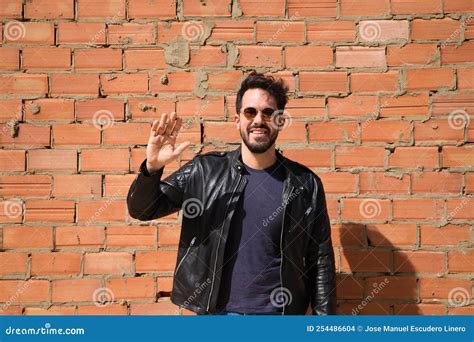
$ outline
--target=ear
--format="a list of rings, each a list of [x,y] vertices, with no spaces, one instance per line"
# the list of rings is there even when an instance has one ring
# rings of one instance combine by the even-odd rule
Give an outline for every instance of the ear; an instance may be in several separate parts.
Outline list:
[[[236,114],[234,114],[234,121],[236,124],[236,128],[239,129],[240,121],[240,115]]]

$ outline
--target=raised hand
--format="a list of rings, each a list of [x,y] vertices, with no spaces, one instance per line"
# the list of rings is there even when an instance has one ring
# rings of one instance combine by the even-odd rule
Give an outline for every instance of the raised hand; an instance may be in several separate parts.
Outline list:
[[[174,160],[191,144],[187,141],[175,146],[176,138],[181,127],[182,123],[182,118],[178,118],[176,113],[172,112],[170,115],[163,113],[160,120],[155,120],[152,125],[146,151],[147,164],[146,162],[147,169],[150,173],[158,170]]]

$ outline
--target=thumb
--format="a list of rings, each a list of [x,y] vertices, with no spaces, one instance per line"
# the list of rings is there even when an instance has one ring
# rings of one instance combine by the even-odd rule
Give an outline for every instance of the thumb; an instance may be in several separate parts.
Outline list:
[[[191,143],[187,141],[178,145],[174,150],[174,154],[176,157],[180,155],[190,144]]]

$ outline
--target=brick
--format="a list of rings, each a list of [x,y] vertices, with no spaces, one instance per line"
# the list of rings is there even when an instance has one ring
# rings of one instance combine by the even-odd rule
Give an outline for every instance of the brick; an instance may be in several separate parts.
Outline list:
[[[332,48],[327,46],[312,46],[309,45],[305,46],[290,46],[285,48],[285,66],[288,68],[308,68],[330,66],[333,62],[333,55]]]
[[[9,146],[7,145],[15,146],[26,146],[29,148],[35,146],[50,146],[50,130],[49,126],[38,126],[27,124],[19,124],[17,136],[16,135],[13,139],[10,134],[6,134],[0,135],[0,140],[3,146]],[[5,125],[1,125],[3,132],[9,132],[9,128]]]
[[[111,198],[102,200],[80,200],[78,207],[78,222],[82,223],[83,222],[87,225],[94,224],[97,222],[118,221],[123,222],[125,219],[127,210],[126,209],[125,201],[112,197]]]
[[[166,67],[164,53],[163,49],[128,49],[124,51],[124,70],[135,70],[158,69],[165,69]]]
[[[397,40],[409,40],[409,22],[406,20],[365,20],[359,22],[358,27],[359,38],[361,42],[385,42]]]
[[[428,141],[428,142],[439,141],[453,141],[458,142],[464,140],[464,131],[463,129],[465,122],[454,122],[454,120],[446,121],[448,120],[431,120],[424,122],[415,122],[414,130],[414,134],[415,142]]]
[[[392,14],[404,14],[421,13],[425,14],[434,13],[443,13],[442,4],[440,0],[391,0],[391,10]]]
[[[448,253],[448,265],[449,273],[468,273],[472,272],[472,265],[474,262],[474,254],[472,250],[470,251],[458,251],[460,252],[453,251]],[[467,229],[466,232],[467,234]]]
[[[25,116],[26,120],[37,121],[52,121],[50,120],[59,121],[68,121],[70,122],[74,120],[74,99],[58,99],[46,98],[44,99],[39,99],[25,102]]]
[[[362,298],[364,289],[363,281],[361,278],[355,277],[351,275],[341,275],[343,274],[337,276],[337,288],[340,289],[340,298],[349,299],[355,299]]]
[[[169,272],[173,271],[176,264],[177,252],[176,250],[171,250],[157,249],[159,250],[145,251],[136,251],[136,273],[146,273],[165,272]]]
[[[128,315],[128,308],[126,304],[117,304],[109,303],[103,306],[91,305],[81,305],[77,307],[77,315],[102,315],[106,316],[115,315],[119,315],[123,316]]]
[[[436,90],[442,88],[453,88],[453,72],[451,69],[443,68],[433,68],[431,69],[412,69],[406,70],[406,89],[411,90]]]
[[[391,271],[390,252],[383,251],[365,250],[344,250],[341,254],[341,271],[349,273],[352,272],[387,272]]]
[[[445,310],[444,305],[434,304],[399,304],[401,305],[396,304],[394,307],[394,311],[396,315],[445,315]]]
[[[244,16],[281,16],[281,17],[285,15],[285,2],[282,0],[270,0],[264,3],[256,1],[250,0],[240,0],[239,3]]]
[[[474,94],[452,93],[446,94],[433,94],[432,99],[432,115],[447,115],[455,111],[462,110],[469,114],[470,113],[474,113]]]
[[[133,315],[179,315],[180,310],[179,306],[167,301],[154,303],[134,304],[130,304],[130,314]]]
[[[223,41],[238,42],[248,41],[254,42],[253,34],[254,32],[254,24],[252,20],[215,20],[213,29],[211,34],[207,41],[218,41],[225,42]]]
[[[50,306],[49,308],[27,307],[25,308],[24,315],[30,315],[34,316],[39,315],[47,316],[54,315],[71,315],[69,316],[75,315],[76,307],[74,306]]]
[[[239,84],[243,77],[242,70],[228,70],[226,71],[214,71],[208,73],[208,91],[228,91],[235,92],[237,89]]]
[[[154,247],[157,245],[156,232],[155,234],[156,228],[151,226],[131,226],[115,225],[111,225],[107,227],[107,243],[108,247],[138,247],[142,248],[147,247]]]
[[[373,96],[349,95],[351,96],[341,98],[329,97],[328,100],[328,109],[330,117],[353,116],[357,117],[362,116],[370,115],[370,117],[375,117],[377,112],[377,98]]]
[[[104,23],[80,22],[59,22],[58,25],[58,33],[57,35],[59,44],[79,44],[98,45],[102,45],[106,43],[106,27]]]
[[[304,42],[304,36],[305,32],[304,22],[296,21],[288,21],[284,22],[278,21],[258,21],[256,24],[256,38],[257,42],[262,42],[265,44],[271,44],[277,42]]]
[[[383,73],[352,73],[351,78],[350,86],[353,93],[362,92],[396,92],[399,88],[399,72],[395,70],[391,70]]]
[[[11,95],[21,95],[22,97],[33,96],[42,96],[47,94],[48,90],[48,76],[44,74],[4,74],[0,76],[0,94]]]
[[[54,45],[54,27],[53,23],[47,22],[25,22],[11,21],[5,24],[5,42],[8,43],[21,44],[25,45],[27,44],[31,44]]]
[[[457,72],[457,86],[459,90],[468,89],[474,89],[474,82],[472,81],[474,77],[474,68],[465,68],[463,69],[458,69]]]
[[[216,122],[206,121],[204,124],[204,134],[203,136],[204,142],[219,141],[227,143],[237,143],[241,141],[240,133],[236,127],[235,123],[231,122]]]
[[[104,74],[100,75],[100,79],[102,90],[105,95],[130,94],[144,94],[148,93],[148,75],[144,73],[139,73],[137,74],[116,74],[106,75]]]
[[[2,0],[0,8],[0,17],[3,18],[21,18],[22,16],[22,1],[20,0]]]
[[[447,13],[466,12],[470,12],[474,11],[474,7],[473,3],[469,0],[444,0],[444,11]]]
[[[153,97],[134,97],[128,99],[128,112],[132,119],[153,119],[158,118],[158,113],[171,112],[176,111],[176,107],[174,99],[161,99]],[[178,114],[181,116],[181,113]]]
[[[76,70],[122,70],[122,49],[104,48],[102,49],[75,49],[74,54],[74,66]]]
[[[234,65],[237,66],[267,67],[272,67],[277,68],[281,67],[282,63],[282,48],[274,46],[238,46],[240,54],[238,59]]]
[[[388,66],[395,66],[418,65],[430,65],[435,63],[439,58],[438,50],[436,44],[419,44],[414,43],[403,46],[396,46],[392,45],[387,47],[387,62]]]
[[[179,225],[161,225],[158,229],[158,239],[159,245],[160,247],[169,246],[178,246],[180,240],[180,236],[181,228]]]
[[[13,70],[11,71],[19,70],[20,63],[19,50],[18,48],[0,48],[0,70]]]
[[[84,259],[84,274],[119,274],[123,275],[132,273],[133,265],[132,261],[133,257],[131,253],[125,252],[101,252],[99,253],[89,253],[85,254]]]
[[[166,292],[170,293],[172,291],[173,281],[173,277],[162,276],[158,276],[157,279],[157,292]]]
[[[462,226],[449,224],[442,227],[438,227],[429,225],[420,225],[420,242],[421,246],[430,246],[443,247],[452,246],[457,247],[464,243],[469,241],[469,226]]]
[[[448,198],[447,202],[448,216],[448,220],[469,219],[473,220],[473,214],[474,204],[471,197],[465,197],[461,199],[459,198]]]
[[[326,167],[331,167],[332,163],[332,151],[328,149],[310,148],[312,149],[306,148],[287,148],[282,152],[287,158],[291,159],[303,164],[309,168]]]
[[[364,245],[365,237],[365,226],[358,224],[331,224],[331,236],[334,247],[340,246],[344,247],[353,246],[361,247]]]
[[[192,47],[190,53],[190,57],[189,66],[192,67],[211,67],[209,66],[225,67],[227,61],[227,57],[226,53],[222,51],[221,47],[217,46],[201,46],[199,47]]]
[[[299,122],[293,121],[287,126],[280,130],[278,137],[278,141],[281,143],[291,143],[291,142],[295,143],[299,142],[302,143],[306,143],[306,127],[304,122]]]
[[[443,49],[441,51],[441,58],[442,64],[451,64],[468,63],[472,63],[472,56],[474,53],[474,42],[470,41],[465,41],[461,46],[453,45],[448,45]]]
[[[417,228],[415,224],[371,224],[367,226],[367,237],[370,246],[379,247],[386,246],[391,248],[401,246],[415,246],[417,242]]]
[[[49,197],[51,193],[51,177],[47,175],[24,175],[20,176],[0,176],[0,196],[5,197]]]
[[[152,93],[168,93],[166,92],[190,93],[194,90],[194,86],[197,80],[197,76],[194,72],[190,72],[176,71],[178,72],[161,73],[157,73],[151,74],[150,84],[150,88]],[[164,84],[162,82],[162,78],[166,75],[168,83]]]
[[[448,278],[421,278],[419,283],[420,299],[438,299],[442,300],[455,299],[449,297],[449,293],[450,294],[454,288],[462,288],[463,292],[470,293],[471,289],[471,281],[468,279],[463,279],[450,277]]]
[[[414,19],[411,24],[411,31],[412,29],[411,38],[414,40],[458,40],[460,31],[460,23],[458,20],[454,20],[450,18],[444,18],[442,19]]]
[[[77,152],[74,150],[62,150],[50,149],[48,150],[29,150],[28,155],[28,170],[31,171],[77,171]]]
[[[105,115],[112,120],[116,121],[124,120],[124,104],[123,100],[119,99],[107,98],[95,98],[97,99],[81,100],[83,101],[78,100],[76,103],[76,117],[78,121],[91,120],[95,120],[102,115]]]
[[[14,200],[8,200],[4,201],[0,201],[0,206],[1,210],[0,215],[0,223],[22,223],[23,219],[23,206],[22,201]]]
[[[428,115],[429,111],[429,95],[426,93],[419,94],[405,94],[401,96],[393,97],[380,97],[380,117],[387,117],[424,116]]]
[[[384,289],[377,294],[377,299],[404,299],[402,300],[411,299],[417,299],[417,281],[416,277],[398,276],[381,276],[377,277],[369,277],[365,278],[365,288],[370,289],[374,288],[373,284],[381,284],[383,281],[386,285],[382,288]]]
[[[125,44],[127,45],[132,44],[147,45],[155,43],[154,33],[154,24],[150,23],[146,24],[130,23],[126,23],[119,25],[108,25],[108,43],[112,45],[113,44]]]
[[[125,124],[120,124],[114,125],[105,130],[103,134],[103,145],[146,145],[148,141],[149,136],[150,126],[148,123],[129,123]]]
[[[366,198],[362,199],[356,198],[344,198],[342,204],[342,220],[350,220],[373,221],[385,221],[389,219],[390,213],[390,201],[386,199],[376,199]]]
[[[56,248],[71,248],[80,247],[84,248],[101,247],[105,244],[105,236],[104,227],[94,226],[58,226],[55,230],[55,244]]]
[[[135,19],[148,18],[152,19],[157,18],[172,18],[176,16],[176,0],[156,0],[155,2],[151,2],[148,0],[135,0],[128,3],[128,14],[130,18]]]
[[[172,40],[186,38],[182,36],[186,29],[183,22],[161,22],[157,24],[157,42],[161,44],[168,44],[174,41]],[[200,36],[194,37],[197,40],[203,37],[202,34],[204,31],[202,22],[197,22],[199,23],[189,27],[195,28],[199,35]]]
[[[100,145],[100,131],[95,125],[81,124],[54,124],[53,127],[53,146],[73,146],[77,145],[81,146],[86,145]]]
[[[74,222],[75,210],[75,201],[57,200],[30,200],[26,202],[26,222]]]
[[[129,171],[129,153],[128,149],[83,149],[81,153],[81,171]]]
[[[0,280],[0,301],[4,302],[19,303],[23,304],[26,303],[33,303],[48,302],[49,298],[49,280],[30,280],[26,281],[20,280]]]
[[[340,0],[340,12],[341,16],[379,16],[390,13],[390,5],[389,0]]]
[[[444,146],[442,153],[442,159],[443,167],[466,167],[470,165],[473,165],[474,161],[474,150],[473,146],[455,147],[457,146]]]
[[[77,174],[75,175],[54,175],[53,178],[54,179],[53,194],[54,197],[101,197],[101,175],[91,175]]]
[[[97,96],[99,92],[99,78],[97,74],[51,74],[51,95],[92,95]]]
[[[201,17],[218,16],[231,16],[231,1],[229,0],[222,1],[218,0],[210,0],[206,2],[198,2],[190,0],[183,0],[182,7],[183,5],[183,12],[184,16],[197,16]]]
[[[324,185],[325,192],[329,194],[336,193],[334,194],[351,193],[357,193],[357,176],[353,174],[346,172],[336,172],[326,173],[320,172],[318,173]]]
[[[285,108],[291,115],[292,118],[297,118],[310,117],[313,119],[319,118],[323,118],[325,113],[325,101],[324,97],[311,97],[307,98],[292,98],[287,104]],[[227,113],[232,113],[229,109]],[[227,102],[229,104],[229,98]]]
[[[332,18],[336,17],[336,0],[313,0],[309,1],[299,0],[288,0],[288,14],[291,18],[292,16],[299,17],[315,17]]]
[[[368,121],[366,125],[361,128],[361,143],[370,142],[385,142],[389,143],[406,142],[410,142],[411,136],[411,130],[410,123],[406,121],[380,120],[371,120],[373,121]]]
[[[408,194],[409,188],[409,182],[410,176],[403,174],[399,175],[392,175],[387,173],[377,172],[360,172],[360,178],[359,185],[361,194],[366,193],[389,194]]]
[[[438,149],[435,147],[397,147],[393,153],[389,157],[389,167],[408,168],[412,168],[423,167],[423,169],[431,169],[439,167],[438,156]],[[416,155],[416,163],[412,162]]]
[[[110,279],[106,281],[106,287],[110,289],[114,294],[114,298],[118,300],[142,300],[146,298],[153,299],[155,295],[154,290],[154,279],[151,277],[129,277],[125,278]]]
[[[224,114],[224,101],[223,97],[213,97],[207,96],[206,98],[202,99],[196,97],[187,99],[180,99],[177,103],[177,115],[183,118],[199,118],[208,119],[212,118],[216,119],[225,119]]]
[[[311,92],[322,93],[333,92],[346,93],[348,90],[348,77],[346,72],[311,72],[299,72],[300,88],[300,92]]]
[[[340,42],[354,42],[356,34],[356,29],[355,22],[351,21],[337,20],[339,21],[327,21],[315,23],[307,23],[307,40],[310,42],[331,42],[335,41]]]
[[[443,172],[426,172],[422,173],[415,173],[411,175],[412,193],[434,193],[438,194],[445,193],[455,193],[460,194],[462,185],[462,174]]]
[[[96,3],[84,1],[78,1],[77,12],[79,19],[90,18],[110,18],[116,21],[116,20],[125,18],[125,0],[106,0]]]
[[[115,196],[113,197],[122,196],[126,196],[131,185],[136,176],[132,174],[127,174],[123,175],[105,175],[104,190],[105,194],[103,195],[106,197]]]
[[[358,132],[357,128],[357,124],[353,122],[325,121],[326,122],[312,122],[308,124],[309,135],[308,135],[310,143],[333,142],[353,142],[357,140]]]
[[[51,294],[52,300],[54,302],[90,302],[94,300],[93,295],[96,290],[102,287],[102,279],[96,278],[85,278],[81,279],[76,279],[52,280]],[[70,291],[73,287],[76,291]]]
[[[386,67],[386,62],[385,49],[377,47],[370,47],[355,46],[351,47],[336,47],[336,67]]]
[[[41,0],[32,0],[25,3],[25,18],[38,19],[74,19],[74,0],[55,0],[49,1],[45,3]]]
[[[78,275],[80,271],[81,265],[81,253],[60,252],[58,253],[32,253],[31,264],[31,275]]]
[[[53,234],[52,227],[40,226],[3,226],[3,250],[14,249],[51,248],[53,245]]]
[[[394,220],[408,220],[412,219],[429,220],[440,220],[443,216],[443,200],[439,199],[417,198],[412,198],[408,199],[393,199],[393,214]]]
[[[0,275],[25,276],[27,271],[27,267],[28,255],[27,253],[21,253],[13,252],[15,253],[6,252],[2,252],[0,255],[0,264],[3,266],[0,270]]]
[[[0,171],[4,172],[25,171],[25,164],[26,166],[25,159],[26,161],[25,154],[25,150],[0,150]]]
[[[0,99],[0,120],[3,121],[15,120],[15,119],[19,121],[22,120],[22,100],[20,99]]]
[[[335,156],[336,167],[383,167],[384,161],[385,151],[383,147],[355,147],[337,146],[336,149],[336,158]]]
[[[394,251],[394,272],[405,272],[428,273],[445,273],[445,267],[444,263],[445,253],[438,252],[420,251]]]

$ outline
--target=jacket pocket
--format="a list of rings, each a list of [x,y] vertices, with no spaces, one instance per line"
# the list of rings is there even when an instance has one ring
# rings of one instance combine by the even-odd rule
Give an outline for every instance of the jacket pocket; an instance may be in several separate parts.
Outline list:
[[[188,255],[192,246],[194,245],[196,238],[196,236],[194,236],[191,241],[190,244],[186,250],[186,251],[184,255],[177,265],[175,270],[174,274],[175,276],[182,265],[184,261]]]

